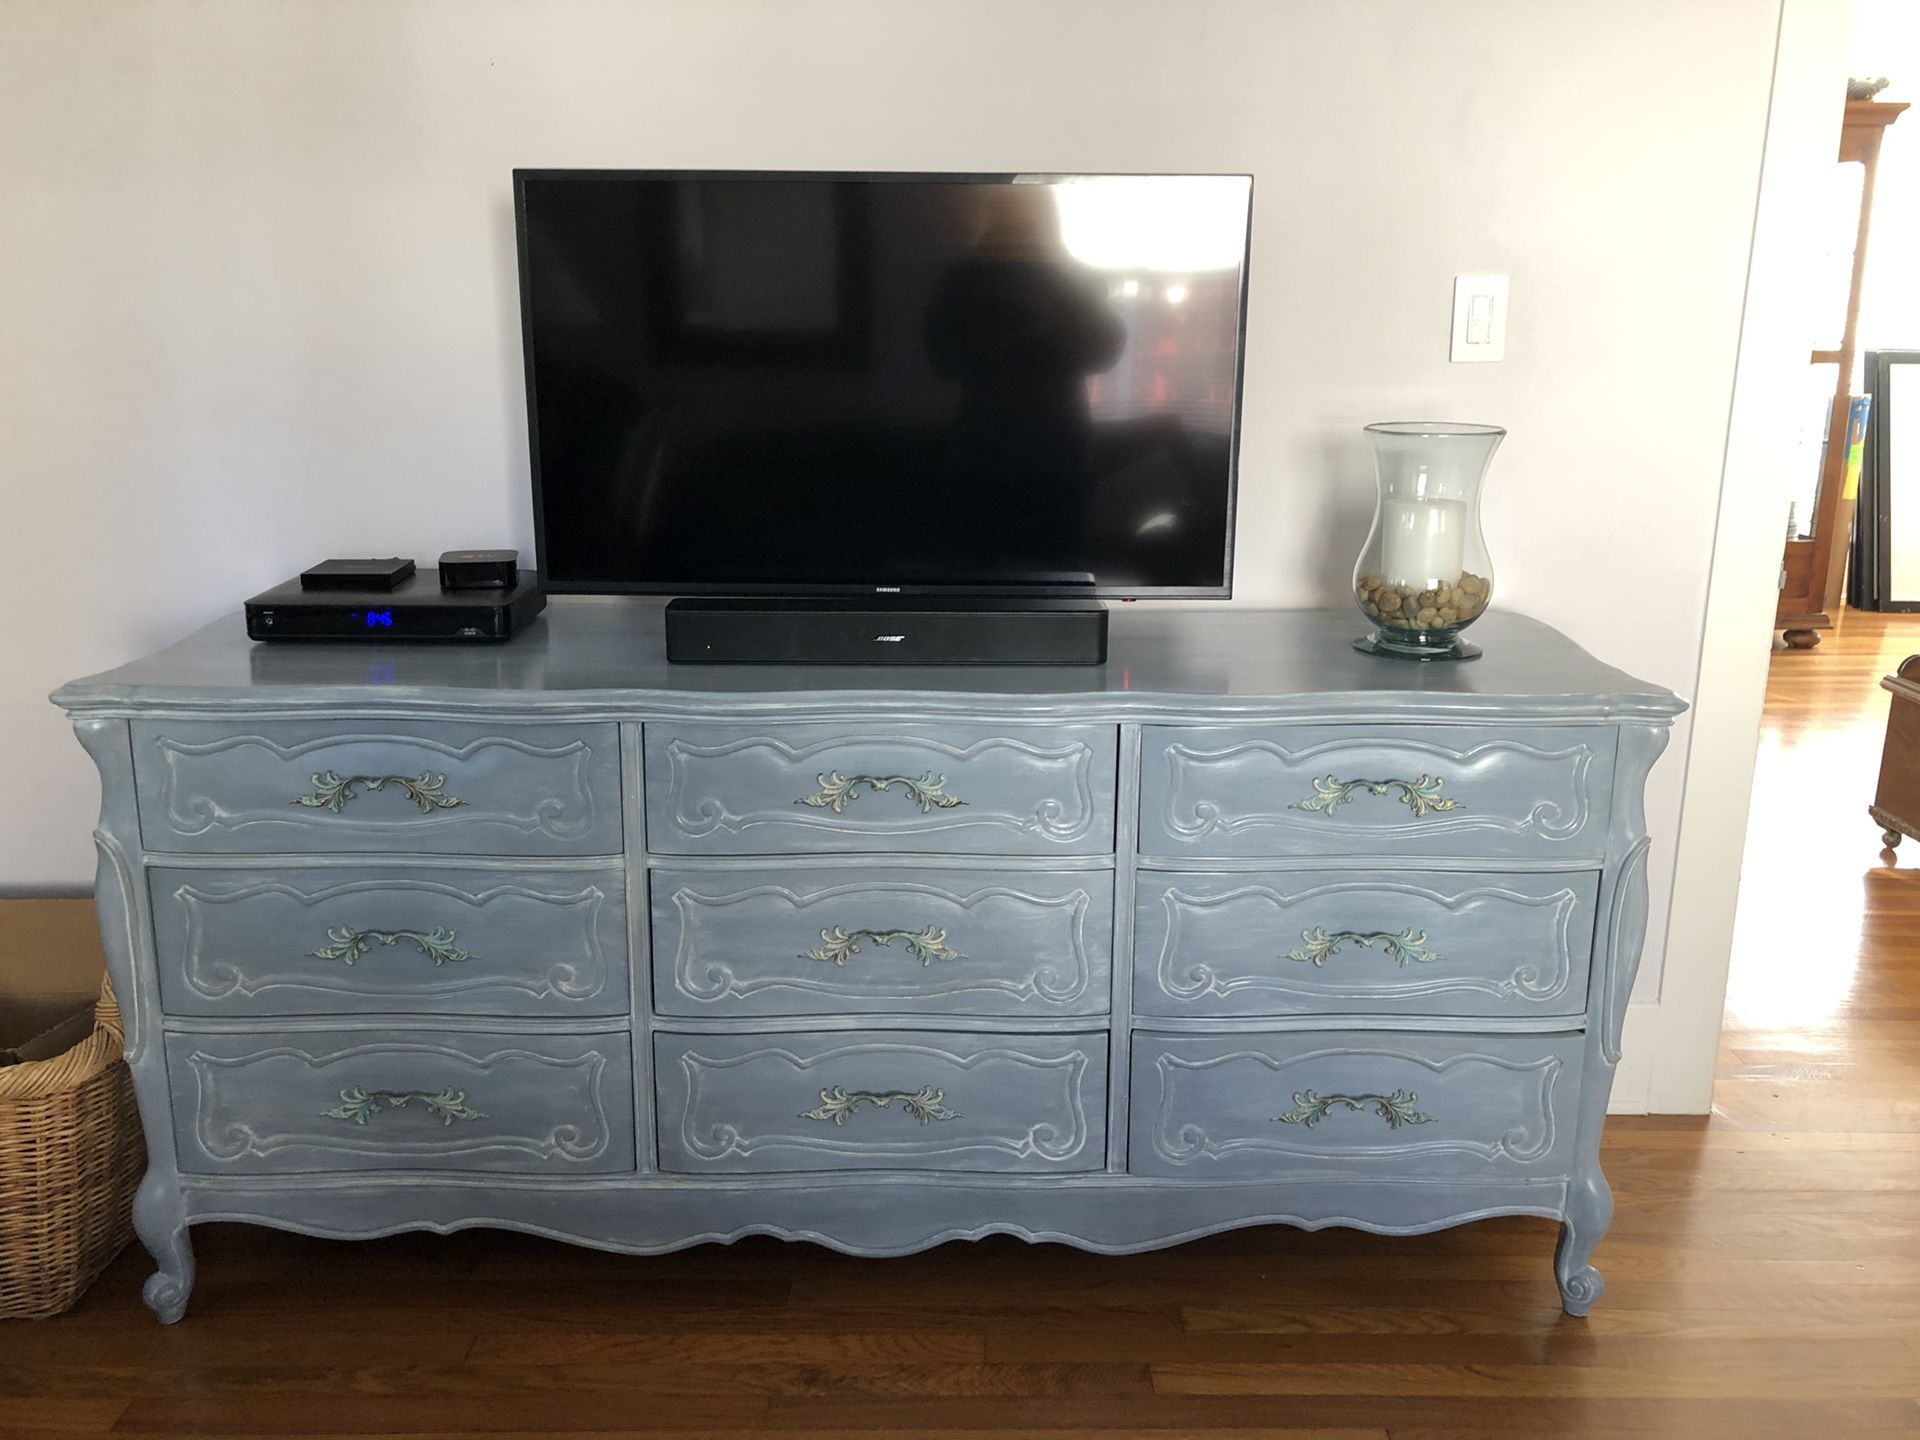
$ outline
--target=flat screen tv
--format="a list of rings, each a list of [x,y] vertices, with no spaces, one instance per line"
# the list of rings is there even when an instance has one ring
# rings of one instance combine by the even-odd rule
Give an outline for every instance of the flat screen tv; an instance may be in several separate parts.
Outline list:
[[[1229,595],[1252,177],[1235,175],[998,175],[518,170],[515,194],[538,561],[545,585],[560,593],[1205,596]]]

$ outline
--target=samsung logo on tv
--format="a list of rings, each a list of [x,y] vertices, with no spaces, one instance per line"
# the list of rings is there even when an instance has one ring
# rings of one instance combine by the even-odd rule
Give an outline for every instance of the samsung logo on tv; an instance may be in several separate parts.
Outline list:
[[[873,637],[877,643],[899,643],[904,641],[907,637],[903,634],[884,634]]]

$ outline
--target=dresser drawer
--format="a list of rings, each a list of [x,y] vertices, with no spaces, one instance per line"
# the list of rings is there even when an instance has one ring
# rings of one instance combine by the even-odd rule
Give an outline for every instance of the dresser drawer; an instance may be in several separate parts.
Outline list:
[[[172,1034],[166,1044],[180,1168],[206,1174],[269,1174],[325,1171],[404,1170],[575,1173],[629,1171],[635,1163],[631,1041],[625,1032],[578,1036],[489,1033],[328,1031],[269,1034]]]
[[[1134,1009],[1139,1013],[1172,1016],[1339,1013],[1488,1016],[1581,1014],[1586,1007],[1598,877],[1595,872],[1482,874],[1340,870],[1261,874],[1141,873],[1136,900]]]
[[[143,842],[149,850],[184,852],[411,852],[447,854],[556,855],[612,854],[621,850],[621,794],[616,726],[467,724],[370,719],[297,722],[134,721],[132,737]]]
[[[1564,1176],[1572,1163],[1582,1047],[1579,1035],[1521,1036],[1431,1035],[1326,1031],[1206,1036],[1136,1035],[1133,1048],[1130,1171],[1157,1176],[1315,1178],[1345,1173],[1370,1178],[1507,1178],[1515,1175]]]
[[[651,875],[655,1003],[660,1013],[785,1015],[857,1013],[1102,1014],[1109,1009],[1112,950],[1112,872],[1040,873],[837,866],[826,869],[732,870],[663,867]]]
[[[624,872],[618,868],[502,871],[413,864],[372,868],[208,869],[157,868],[149,873],[163,1007],[175,1015],[363,1014],[385,1012],[448,1014],[626,1016],[631,1010]]]
[[[649,724],[645,733],[648,845],[656,853],[689,855],[868,851],[1026,855],[1108,853],[1113,849],[1117,733],[1112,726],[1006,727],[889,725],[861,728],[832,724],[761,727]]]
[[[1380,725],[1367,727],[1149,728],[1144,735],[1140,834],[1142,852],[1151,855],[1373,855],[1415,852],[1423,856],[1597,857],[1605,850],[1616,736],[1609,727],[1544,727],[1486,730],[1461,727]]]
[[[1104,1165],[1107,1035],[984,1035],[906,1031],[880,1034],[655,1035],[661,1169],[684,1174],[899,1169],[948,1171],[1060,1173],[1101,1169]]]

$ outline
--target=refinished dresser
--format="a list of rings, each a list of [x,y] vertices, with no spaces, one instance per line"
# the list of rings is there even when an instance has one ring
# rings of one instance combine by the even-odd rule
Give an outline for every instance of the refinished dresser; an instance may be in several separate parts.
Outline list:
[[[1597,1150],[1647,913],[1644,783],[1681,705],[1524,617],[1490,615],[1480,662],[1422,667],[1355,654],[1352,613],[1115,609],[1109,665],[1096,669],[752,669],[668,667],[657,604],[568,598],[501,647],[251,645],[233,616],[158,654],[58,692],[103,779],[97,902],[152,1160],[136,1204],[137,1231],[159,1264],[145,1298],[164,1321],[182,1316],[194,1278],[190,1225],[239,1220],[340,1237],[498,1225],[634,1253],[765,1233],[880,1256],[994,1232],[1126,1252],[1256,1223],[1414,1233],[1497,1214],[1552,1216],[1564,1227],[1554,1267],[1566,1310],[1584,1314],[1602,1287],[1589,1260],[1613,1208]]]

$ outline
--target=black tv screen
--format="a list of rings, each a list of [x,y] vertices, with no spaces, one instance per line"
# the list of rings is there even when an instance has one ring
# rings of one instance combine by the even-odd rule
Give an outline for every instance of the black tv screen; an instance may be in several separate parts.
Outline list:
[[[539,567],[553,591],[688,593],[949,593],[1221,596],[1229,592],[1251,180],[1248,176],[831,175],[794,173],[516,170],[522,313]]]

